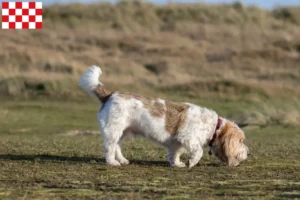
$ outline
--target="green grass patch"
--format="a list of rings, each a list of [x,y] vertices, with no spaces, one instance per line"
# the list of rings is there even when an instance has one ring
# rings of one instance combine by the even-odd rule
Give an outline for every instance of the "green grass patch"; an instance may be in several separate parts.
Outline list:
[[[28,199],[71,199],[75,198],[90,199],[96,198],[113,199],[190,199],[209,198],[213,199],[274,198],[299,198],[300,180],[298,174],[300,167],[299,145],[300,139],[297,126],[270,125],[256,128],[246,127],[247,143],[252,153],[251,157],[239,167],[233,168],[226,167],[215,158],[208,156],[207,151],[198,165],[191,169],[186,168],[182,169],[168,167],[166,156],[166,150],[143,139],[128,140],[123,143],[124,155],[131,161],[131,165],[113,168],[105,165],[102,144],[102,138],[100,134],[66,135],[65,133],[71,130],[89,130],[97,132],[96,112],[100,106],[94,101],[83,102],[41,101],[18,101],[2,101],[0,107],[0,167],[0,198],[5,199],[23,198]],[[202,101],[202,104],[210,105],[220,112],[230,116],[235,110],[236,102],[225,102],[223,107],[215,103]],[[257,107],[250,104],[245,104],[244,109]],[[187,162],[187,157],[182,158]]]

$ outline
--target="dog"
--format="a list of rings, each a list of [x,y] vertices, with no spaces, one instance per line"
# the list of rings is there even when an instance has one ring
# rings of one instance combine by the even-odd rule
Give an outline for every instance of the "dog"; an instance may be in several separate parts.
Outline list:
[[[244,132],[234,123],[224,118],[218,116],[215,111],[189,103],[178,103],[156,98],[148,98],[135,94],[119,92],[111,92],[105,88],[103,84],[99,82],[99,78],[102,73],[101,68],[97,66],[90,66],[80,79],[79,86],[96,98],[102,103],[102,107],[98,113],[98,121],[101,133],[103,134],[104,139],[105,159],[107,164],[113,166],[118,166],[122,164],[129,164],[129,161],[123,156],[120,145],[121,141],[127,136],[131,135],[136,136],[142,136],[151,140],[167,148],[168,152],[168,160],[171,166],[180,167],[187,166],[180,160],[180,156],[184,153],[189,154],[189,168],[195,166],[200,160],[203,155],[203,148],[209,146],[210,150],[209,153],[214,155],[229,166],[237,166],[250,155],[248,147],[244,144],[245,136]]]

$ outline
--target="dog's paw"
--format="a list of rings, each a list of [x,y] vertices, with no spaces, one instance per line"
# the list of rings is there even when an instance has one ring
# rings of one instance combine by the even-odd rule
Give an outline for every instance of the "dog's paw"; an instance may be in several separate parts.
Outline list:
[[[123,159],[119,161],[121,164],[128,165],[129,163],[129,161],[128,160],[124,158],[125,159]]]
[[[107,165],[112,166],[120,166],[121,165],[120,162],[119,162],[115,160],[111,161],[109,161],[108,160]]]
[[[193,162],[190,158],[189,163],[189,168],[190,168],[194,167],[197,163],[198,162]]]
[[[186,164],[182,162],[178,162],[180,163],[172,164],[172,167],[177,167],[181,168],[186,167]]]

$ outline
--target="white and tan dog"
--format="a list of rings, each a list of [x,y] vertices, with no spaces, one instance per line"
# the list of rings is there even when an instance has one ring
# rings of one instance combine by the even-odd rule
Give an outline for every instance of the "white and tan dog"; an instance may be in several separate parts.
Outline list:
[[[203,148],[208,145],[210,146],[210,152],[226,163],[230,166],[236,166],[242,161],[246,160],[249,154],[249,150],[243,142],[245,137],[243,132],[236,124],[218,116],[214,111],[188,103],[176,103],[160,99],[147,98],[137,95],[127,93],[115,92],[111,92],[105,89],[102,83],[98,80],[102,72],[100,68],[96,66],[91,66],[80,79],[79,85],[90,94],[100,100],[104,104],[98,114],[98,120],[101,132],[104,138],[105,156],[107,164],[115,166],[122,164],[129,164],[129,162],[123,155],[121,151],[120,143],[126,135],[141,135],[168,148],[168,159],[171,166],[183,167],[186,165],[180,160],[180,156],[186,151],[189,155],[189,166],[190,168],[197,164],[203,155]]]

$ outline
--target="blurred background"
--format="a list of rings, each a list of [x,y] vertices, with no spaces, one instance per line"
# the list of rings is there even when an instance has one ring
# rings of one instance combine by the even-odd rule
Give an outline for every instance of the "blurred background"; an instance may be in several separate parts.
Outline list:
[[[243,123],[300,123],[299,105],[300,87],[300,0],[270,0],[266,1],[250,0],[237,2],[226,0],[187,1],[181,0],[125,1],[97,1],[45,0],[43,6],[43,30],[0,30],[0,98],[26,100],[47,98],[48,99],[77,101],[85,99],[87,95],[78,88],[77,84],[79,76],[91,65],[98,65],[102,67],[103,73],[101,79],[108,89],[133,92],[148,96],[157,96],[177,101],[188,101],[212,107],[217,109],[226,102],[241,106],[230,106],[231,112],[227,112],[223,105],[220,111]],[[247,106],[242,106],[246,101]]]
[[[161,5],[171,3],[200,3],[217,4],[221,4],[225,3],[225,4],[237,2],[241,2],[246,5],[249,6],[249,5],[258,6],[262,8],[268,9],[272,9],[279,6],[299,6],[299,0],[284,0],[286,1],[280,0],[268,0],[264,1],[256,0],[245,0],[241,1],[229,0],[148,0],[148,3],[149,2]],[[105,2],[116,3],[120,1],[115,0],[43,0],[44,5],[58,4],[77,3],[96,3]],[[23,0],[23,2],[29,1],[31,0]],[[1,3],[5,0],[0,0]],[[18,1],[16,0],[10,0],[13,1]],[[140,1],[144,1],[146,0],[142,0]]]

